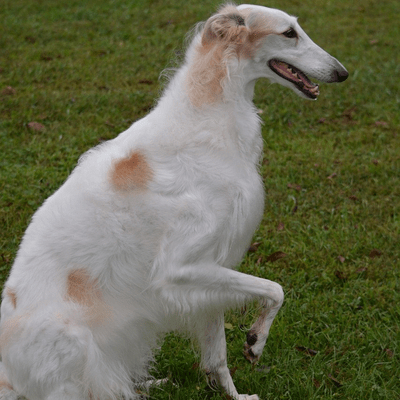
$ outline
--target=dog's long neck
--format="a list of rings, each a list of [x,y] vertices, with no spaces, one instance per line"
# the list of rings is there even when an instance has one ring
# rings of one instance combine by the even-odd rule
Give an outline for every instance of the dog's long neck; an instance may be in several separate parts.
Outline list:
[[[193,99],[187,85],[188,77],[192,72],[189,65],[184,65],[176,74],[170,83],[159,102],[159,108],[163,113],[164,117],[172,124],[176,121],[184,122],[182,126],[188,127],[185,136],[192,135],[191,142],[196,143],[195,135],[199,134],[207,141],[206,137],[208,133],[210,143],[219,143],[223,146],[237,146],[244,157],[254,163],[258,163],[262,149],[261,128],[261,122],[252,101],[254,86],[254,82],[242,87],[239,83],[235,87],[231,81],[229,87],[224,87],[224,91],[211,102],[197,103],[193,104]],[[205,93],[199,93],[198,99],[209,94],[209,88],[205,88]]]
[[[246,158],[258,162],[260,156],[262,144],[260,132],[260,121],[252,101],[255,81],[246,82],[240,66],[235,66],[235,71],[229,71],[227,66],[216,50],[203,55],[195,41],[188,50],[185,63],[176,73],[168,86],[159,102],[160,107],[170,120],[186,120],[185,126],[189,126],[195,135],[197,130],[203,135],[207,130],[212,135],[226,136],[228,141],[236,142]]]

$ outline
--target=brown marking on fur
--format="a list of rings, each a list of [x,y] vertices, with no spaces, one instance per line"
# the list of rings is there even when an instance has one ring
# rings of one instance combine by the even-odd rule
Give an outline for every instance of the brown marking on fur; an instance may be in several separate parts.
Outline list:
[[[223,91],[222,82],[227,73],[226,63],[239,44],[243,42],[248,30],[244,25],[239,25],[237,20],[233,15],[240,16],[235,6],[227,6],[217,14],[208,19],[204,27],[200,44],[187,77],[187,86],[189,97],[193,105],[198,106],[205,104],[211,104],[219,100],[222,96]]]
[[[11,289],[12,288],[7,287],[5,291],[5,295],[8,297],[12,304],[14,308],[15,309],[16,309],[17,303],[17,299],[15,290]]]
[[[8,391],[13,390],[13,388],[8,379],[6,375],[4,369],[0,374],[0,398],[2,394],[4,395]]]
[[[250,8],[239,10],[235,6],[228,5],[219,11],[223,14],[228,13],[231,15],[235,13],[239,15],[245,22],[247,27],[246,35],[242,35],[242,39],[239,44],[236,50],[237,52],[238,58],[249,58],[253,57],[261,41],[265,36],[276,33],[275,25],[274,21],[269,18],[258,11],[255,11]]]
[[[0,379],[0,395],[3,389],[8,390],[13,390],[13,388],[6,378],[3,376],[1,376]]]
[[[239,58],[253,58],[262,41],[263,38],[271,34],[276,33],[272,28],[265,24],[257,24],[251,29],[249,34],[246,39],[246,40],[240,48],[239,51]],[[262,20],[262,17],[258,18]]]
[[[97,289],[94,281],[90,277],[88,273],[83,269],[77,269],[71,271],[68,276],[67,281],[67,298],[72,301],[88,307],[93,306],[96,298],[101,296]]]
[[[203,46],[214,45],[217,40],[225,44],[238,44],[243,43],[243,41],[248,32],[247,28],[244,24],[244,19],[241,13],[233,6],[226,6],[220,10],[217,14],[209,18],[204,28],[201,42]],[[243,21],[243,24],[240,22]]]
[[[21,327],[21,320],[22,320],[24,316],[19,315],[21,316],[16,316],[9,319],[5,321],[2,325],[0,335],[0,351],[6,347],[10,342],[12,339],[16,339],[20,331]]]
[[[204,27],[200,44],[198,45],[196,54],[187,76],[186,84],[190,100],[194,106],[199,107],[205,104],[212,104],[222,99],[223,91],[223,81],[227,74],[227,64],[230,58],[249,58],[253,57],[263,37],[274,32],[270,21],[258,13],[252,12],[251,9],[239,10],[234,6],[228,5],[219,10],[217,14],[209,18]],[[244,26],[247,18],[250,26]]]
[[[67,287],[66,300],[77,303],[85,308],[85,313],[84,313],[86,322],[90,325],[96,325],[101,323],[111,315],[110,309],[103,300],[101,291],[96,280],[91,278],[88,272],[84,269],[75,269],[70,272],[67,279]],[[65,320],[66,325],[70,320]]]
[[[125,192],[126,191],[137,189],[145,189],[148,183],[151,179],[153,175],[152,171],[146,160],[145,156],[140,151],[136,151],[131,153],[128,157],[123,158],[116,161],[113,166],[110,173],[110,180],[112,185],[116,190]]]
[[[217,101],[221,97],[223,90],[221,83],[226,75],[226,69],[223,63],[223,48],[215,48],[206,52],[200,50],[196,56],[193,65],[187,78],[187,85],[189,97],[193,105],[198,107],[204,104],[211,104]]]

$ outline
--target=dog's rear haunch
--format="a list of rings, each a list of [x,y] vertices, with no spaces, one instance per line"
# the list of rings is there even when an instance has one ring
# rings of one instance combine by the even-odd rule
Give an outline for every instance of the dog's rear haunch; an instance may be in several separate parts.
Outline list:
[[[340,63],[311,41],[294,18],[281,11],[258,6],[244,5],[237,7],[230,5],[222,8],[198,28],[186,54],[184,62],[171,81],[154,110],[117,137],[87,152],[66,182],[35,214],[26,232],[4,290],[1,311],[1,330],[0,399],[16,399],[19,394],[30,400],[89,400],[132,399],[137,396],[135,389],[146,380],[148,364],[152,361],[152,350],[161,334],[173,330],[188,332],[198,341],[202,356],[202,365],[210,381],[235,399],[258,399],[257,395],[238,394],[227,367],[223,317],[225,309],[241,306],[247,301],[259,299],[262,307],[261,315],[249,330],[244,348],[245,357],[253,364],[260,359],[272,322],[283,302],[283,291],[278,283],[237,272],[233,268],[239,264],[263,215],[264,191],[258,169],[263,145],[259,120],[252,99],[256,79],[264,77],[288,87],[304,98],[316,99],[320,89],[311,79],[327,82],[339,82],[347,79],[348,73]]]

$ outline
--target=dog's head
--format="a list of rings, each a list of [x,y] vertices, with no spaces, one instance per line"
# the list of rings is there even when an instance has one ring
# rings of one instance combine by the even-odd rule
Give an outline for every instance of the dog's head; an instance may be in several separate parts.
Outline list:
[[[341,63],[314,43],[302,29],[295,18],[281,11],[260,6],[248,5],[235,6],[229,5],[222,8],[205,23],[201,36],[200,47],[200,53],[206,61],[208,55],[213,54],[207,62],[212,70],[213,62],[217,64],[221,63],[229,69],[229,60],[234,61],[230,64],[240,66],[236,73],[240,70],[244,72],[242,78],[250,81],[258,78],[265,77],[284,86],[289,87],[301,96],[308,99],[316,99],[319,93],[319,87],[309,79],[316,79],[323,82],[342,82],[348,77],[348,73]],[[223,72],[219,64],[218,76],[223,77]],[[214,61],[217,56],[219,61]]]

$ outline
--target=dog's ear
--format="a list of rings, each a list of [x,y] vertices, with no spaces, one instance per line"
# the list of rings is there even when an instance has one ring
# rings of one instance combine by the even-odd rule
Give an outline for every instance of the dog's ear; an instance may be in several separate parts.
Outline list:
[[[226,14],[217,14],[208,19],[205,25],[202,37],[202,45],[205,46],[210,45],[214,42],[218,41],[219,42],[233,43],[240,44],[244,42],[248,34],[248,30],[245,24],[244,18],[237,12],[233,12]]]

